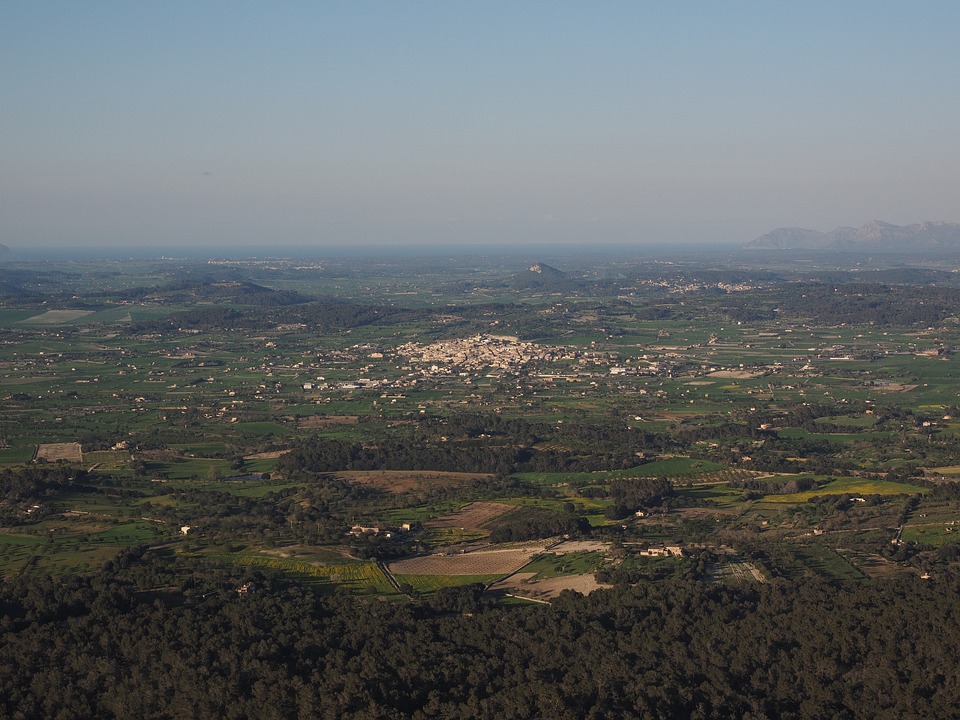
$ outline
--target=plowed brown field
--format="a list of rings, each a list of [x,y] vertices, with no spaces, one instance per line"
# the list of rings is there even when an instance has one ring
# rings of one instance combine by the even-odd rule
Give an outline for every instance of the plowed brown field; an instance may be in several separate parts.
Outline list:
[[[545,549],[546,543],[533,543],[496,550],[484,550],[454,555],[433,555],[411,558],[389,564],[389,572],[400,575],[406,574],[419,575],[504,575],[516,571]]]
[[[477,478],[488,478],[493,476],[481,474],[431,471],[384,471],[342,471],[333,473],[334,476],[351,482],[375,487],[393,493],[400,493],[420,488],[453,487],[464,485]]]
[[[442,528],[461,528],[467,530],[480,530],[490,521],[507,513],[514,509],[514,506],[503,503],[491,502],[474,502],[466,505],[457,511],[434,519],[425,523],[427,527]]]

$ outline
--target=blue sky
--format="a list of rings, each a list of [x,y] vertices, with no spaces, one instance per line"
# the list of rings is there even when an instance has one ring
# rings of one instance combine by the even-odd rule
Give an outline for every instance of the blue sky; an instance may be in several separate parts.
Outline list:
[[[426,243],[478,246],[497,243],[742,243],[779,225],[828,229],[880,219],[899,224],[938,219],[960,221],[960,54],[956,42],[960,4],[955,2],[494,2],[213,2],[168,0],[150,3],[81,1],[0,3],[0,243],[15,246],[113,246]]]

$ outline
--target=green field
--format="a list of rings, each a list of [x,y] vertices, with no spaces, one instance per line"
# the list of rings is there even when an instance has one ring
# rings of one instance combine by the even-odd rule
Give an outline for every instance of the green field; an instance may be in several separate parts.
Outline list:
[[[83,462],[89,466],[94,464],[105,465],[115,467],[124,466],[128,464],[131,458],[129,451],[92,451],[83,453]]]
[[[849,477],[838,479],[820,488],[801,493],[781,495],[767,495],[763,497],[763,502],[772,503],[795,503],[804,502],[814,497],[828,495],[853,495],[857,496],[874,495],[911,495],[928,493],[928,489],[908,484],[878,480],[869,480]]]
[[[902,540],[906,542],[913,542],[938,547],[947,543],[960,543],[960,526],[945,523],[930,524],[924,522],[916,524],[908,524],[903,527]]]
[[[481,530],[470,530],[459,528],[427,528],[419,538],[427,547],[435,547],[479,540],[488,536],[488,532]]]
[[[366,562],[327,564],[312,563],[300,559],[288,558],[259,554],[238,554],[204,553],[202,557],[219,560],[236,565],[269,569],[317,583],[338,585],[356,592],[366,592],[370,590],[383,594],[390,594],[394,592],[393,588],[383,571],[374,562]]]
[[[581,284],[557,289],[515,287],[513,262],[499,261],[479,272],[447,259],[430,268],[346,262],[330,276],[287,264],[211,265],[157,260],[99,266],[54,262],[56,292],[44,274],[33,278],[37,301],[9,299],[0,313],[0,465],[21,475],[2,498],[8,569],[90,567],[122,548],[163,543],[193,563],[205,555],[232,569],[239,559],[322,587],[389,588],[375,572],[345,557],[429,551],[440,546],[489,540],[487,530],[422,527],[395,537],[357,540],[347,533],[353,523],[393,528],[405,523],[426,523],[476,500],[540,508],[589,520],[585,535],[624,543],[675,542],[704,547],[805,541],[813,528],[842,529],[830,541],[850,552],[871,553],[903,511],[910,517],[903,537],[929,547],[949,542],[959,514],[948,491],[851,476],[895,470],[960,477],[955,448],[960,429],[960,383],[960,325],[951,320],[915,326],[807,317],[795,283],[738,266],[751,289],[716,293],[717,267],[607,263]],[[608,520],[612,481],[665,476],[675,485],[662,516]],[[412,472],[480,466],[489,478],[453,486],[413,483],[401,490],[346,480],[339,471],[377,466]],[[488,350],[475,347],[452,362],[438,343],[489,333],[529,340],[553,358],[469,364]],[[321,298],[321,304],[263,305],[264,297],[220,295],[232,282],[200,283],[181,293],[184,277],[221,274]],[[807,571],[838,578],[848,576],[832,555],[805,548],[778,559],[797,578]],[[84,463],[29,465],[38,443],[81,442]],[[533,566],[542,576],[595,571],[598,555],[541,560]],[[324,470],[292,467],[275,456],[300,444],[324,458]],[[796,476],[830,483],[804,493],[762,495],[764,482],[783,484]],[[397,349],[408,341],[442,350],[427,363]],[[423,592],[457,581],[416,577],[410,584]],[[870,497],[865,503],[805,502],[814,496]],[[843,311],[833,295],[823,308]],[[939,296],[938,285],[913,290]],[[791,314],[776,308],[793,298]],[[130,451],[107,450],[124,440]],[[336,441],[351,446],[327,454]],[[184,523],[198,532],[180,536]]]
[[[463,586],[477,583],[485,586],[499,579],[500,575],[429,575],[395,574],[395,579],[402,585],[407,584],[416,592],[422,594],[430,594],[441,588]]]
[[[36,449],[35,446],[19,446],[21,447],[6,448],[0,449],[0,463],[20,464],[28,462],[33,458]]]
[[[852,580],[862,580],[865,576],[842,556],[832,550],[820,545],[802,545],[795,548],[795,554],[805,566],[817,574],[831,579]]]
[[[544,553],[522,568],[524,572],[536,572],[535,579],[543,579],[568,575],[577,575],[588,574],[596,572],[604,562],[603,556],[595,552],[580,552],[561,555],[556,555],[549,553]]]

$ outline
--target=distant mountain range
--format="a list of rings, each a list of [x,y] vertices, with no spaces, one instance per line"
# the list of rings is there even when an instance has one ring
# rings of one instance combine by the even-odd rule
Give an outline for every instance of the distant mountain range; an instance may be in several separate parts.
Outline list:
[[[899,226],[875,220],[859,228],[841,227],[827,233],[801,228],[779,228],[765,234],[747,244],[747,249],[794,250],[859,250],[891,252],[960,250],[960,224],[942,221],[929,221],[903,226]]]

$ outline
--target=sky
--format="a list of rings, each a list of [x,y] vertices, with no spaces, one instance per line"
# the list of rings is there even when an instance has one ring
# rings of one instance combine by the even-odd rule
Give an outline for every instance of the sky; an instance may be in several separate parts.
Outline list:
[[[268,2],[12,0],[0,4],[0,243],[13,247],[110,247],[425,244],[480,248],[505,244],[617,244],[744,243],[776,227],[834,228],[879,219],[901,225],[927,220],[960,221],[959,2],[639,0],[629,2],[346,0]]]

